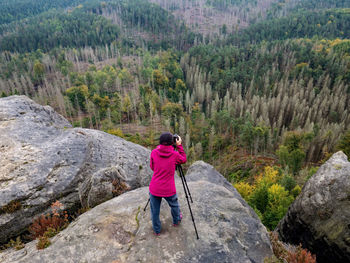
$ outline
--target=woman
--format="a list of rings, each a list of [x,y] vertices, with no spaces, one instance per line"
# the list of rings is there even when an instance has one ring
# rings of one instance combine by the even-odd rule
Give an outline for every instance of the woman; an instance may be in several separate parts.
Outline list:
[[[160,145],[152,151],[150,159],[150,167],[154,173],[149,186],[152,223],[154,232],[154,234],[158,236],[161,230],[161,223],[159,217],[160,208],[162,197],[166,200],[171,208],[171,212],[173,220],[173,226],[177,226],[181,222],[182,216],[180,210],[176,191],[174,175],[175,175],[175,169],[177,164],[182,164],[186,162],[186,155],[181,144],[182,141],[179,135],[176,141],[177,150],[176,152],[173,146],[173,135],[169,132],[161,134],[159,141]]]

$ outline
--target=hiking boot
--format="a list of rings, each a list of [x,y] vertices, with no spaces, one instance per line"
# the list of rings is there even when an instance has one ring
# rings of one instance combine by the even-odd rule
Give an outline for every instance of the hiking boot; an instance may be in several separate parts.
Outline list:
[[[182,218],[183,217],[181,211],[180,213],[180,219],[177,224],[173,224],[174,228],[175,227],[179,226],[180,222],[181,224]]]

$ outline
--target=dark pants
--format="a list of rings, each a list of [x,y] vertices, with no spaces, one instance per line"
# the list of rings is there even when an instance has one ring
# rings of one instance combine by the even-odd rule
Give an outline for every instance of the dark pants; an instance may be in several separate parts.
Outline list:
[[[163,198],[167,201],[168,204],[171,208],[171,212],[173,220],[173,224],[178,224],[181,219],[180,218],[180,210],[178,201],[177,194],[174,195],[169,197],[158,197],[153,195],[150,192],[150,198],[151,214],[153,229],[155,233],[160,233],[161,229],[161,223],[159,218],[160,208],[161,203],[162,199]]]

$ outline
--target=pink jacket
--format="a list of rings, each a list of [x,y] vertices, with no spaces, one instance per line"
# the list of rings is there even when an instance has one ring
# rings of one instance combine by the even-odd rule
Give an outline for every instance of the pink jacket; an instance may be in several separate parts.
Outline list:
[[[150,163],[150,167],[154,172],[149,186],[149,190],[152,195],[160,197],[168,197],[176,194],[175,181],[174,176],[175,172],[176,164],[182,164],[186,162],[186,155],[183,149],[182,145],[177,146],[178,151],[174,150],[173,146],[160,145],[151,152]]]

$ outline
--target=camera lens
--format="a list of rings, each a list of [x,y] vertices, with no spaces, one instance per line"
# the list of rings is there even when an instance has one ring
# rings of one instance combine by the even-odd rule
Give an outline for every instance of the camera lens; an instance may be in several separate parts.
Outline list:
[[[180,137],[176,134],[174,134],[173,137],[173,142],[176,143],[176,142],[179,138]]]

